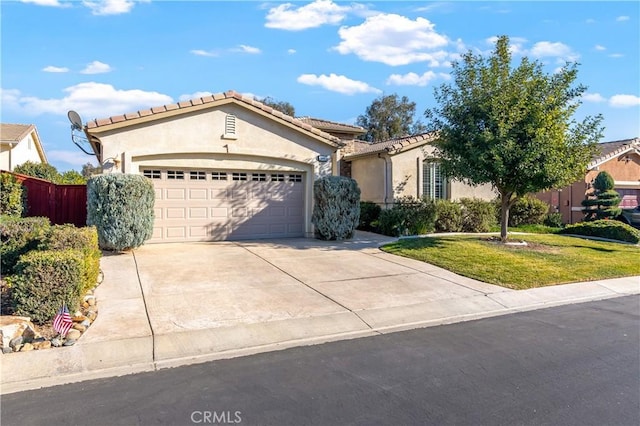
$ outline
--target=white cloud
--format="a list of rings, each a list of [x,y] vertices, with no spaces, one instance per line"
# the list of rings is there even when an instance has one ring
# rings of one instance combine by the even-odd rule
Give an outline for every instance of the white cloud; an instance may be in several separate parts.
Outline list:
[[[24,96],[16,89],[2,90],[2,103],[12,109],[17,109],[25,114],[32,115],[50,114],[59,115],[66,115],[68,110],[76,110],[86,122],[94,118],[99,118],[131,112],[155,106],[172,103],[173,99],[169,96],[156,92],[152,92],[136,89],[126,90],[116,89],[112,85],[92,82],[78,84],[64,89],[65,94],[62,98],[44,99],[31,96]]]
[[[212,57],[216,57],[219,56],[219,53],[215,51],[207,51],[200,49],[195,49],[190,51],[190,53],[191,53],[198,56]]]
[[[595,21],[597,20],[590,18],[586,20],[585,23],[589,24],[593,24],[597,22]]]
[[[212,95],[212,92],[204,91],[201,91],[190,94],[184,94],[179,96],[179,100],[181,101],[185,101],[199,98]]]
[[[581,97],[584,101],[589,102],[599,103],[608,101],[607,100],[607,99],[598,93],[585,93]]]
[[[560,42],[541,41],[534,44],[530,52],[532,56],[539,58],[557,58],[558,63],[562,63],[566,61],[574,61],[578,59],[579,55],[572,51],[570,47]]]
[[[618,16],[616,19],[617,22],[620,22],[627,21],[631,18],[628,16]]]
[[[59,150],[55,150],[47,151],[46,154],[49,161],[58,161],[66,163],[70,165],[75,166],[81,167],[88,162],[94,162],[96,156],[90,156],[82,152],[77,148],[73,151]]]
[[[607,56],[610,56],[608,57],[615,58],[620,58],[624,56],[623,54],[619,53],[613,53]]]
[[[270,28],[292,31],[298,31],[321,26],[327,24],[336,25],[345,19],[347,15],[355,7],[349,6],[340,6],[330,0],[317,0],[313,2],[296,8],[292,3],[287,3],[281,4],[269,10],[266,17],[265,27]],[[362,7],[355,6],[357,9]]]
[[[261,53],[261,49],[252,46],[241,44],[236,48],[232,49],[232,51],[240,52],[244,53],[253,54],[257,54]]]
[[[618,94],[613,96],[609,99],[609,106],[616,108],[621,108],[632,107],[640,105],[640,97],[633,95],[622,94]]]
[[[298,52],[294,49],[289,49],[288,48],[287,53],[291,55],[296,53]]]
[[[44,67],[42,70],[43,72],[56,73],[65,73],[69,72],[69,68],[65,67],[58,67],[49,65],[49,66]]]
[[[351,95],[358,93],[382,93],[379,89],[373,87],[364,82],[350,79],[343,75],[336,75],[334,72],[329,75],[302,74],[296,79],[301,84],[320,86],[328,90],[344,94]]]
[[[90,8],[93,15],[114,15],[128,13],[131,11],[136,3],[147,2],[151,0],[139,0],[135,1],[131,0],[111,0],[91,1],[83,0],[82,4],[87,7]]]
[[[431,81],[436,79],[439,77],[445,79],[450,79],[450,74],[440,73],[436,74],[435,72],[431,71],[427,71],[421,75],[411,72],[403,75],[399,74],[393,74],[387,79],[386,84],[389,85],[401,85],[420,86],[424,86],[428,85]]]
[[[111,71],[112,71],[112,69],[108,64],[100,62],[101,61],[93,61],[84,68],[80,73],[85,74],[94,74],[107,73]]]
[[[34,4],[39,6],[60,7],[68,7],[71,5],[67,3],[63,3],[58,0],[21,0],[22,3],[27,3]]]
[[[449,58],[449,54],[441,49],[449,44],[448,39],[434,30],[434,25],[426,19],[419,17],[414,21],[406,17],[395,14],[379,14],[368,18],[360,25],[349,27],[341,27],[338,32],[342,41],[334,49],[343,54],[354,54],[366,61],[380,62],[394,66],[427,61],[430,66],[440,66]]]
[[[595,50],[599,51],[603,51],[607,48],[601,45],[597,44],[594,46]]]

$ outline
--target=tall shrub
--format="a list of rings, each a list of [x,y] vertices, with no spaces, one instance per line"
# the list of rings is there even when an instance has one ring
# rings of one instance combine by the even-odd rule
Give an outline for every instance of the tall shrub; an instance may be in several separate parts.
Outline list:
[[[15,176],[10,173],[4,173],[0,173],[0,215],[5,215],[17,217],[22,216],[26,206],[26,188],[17,180]]]
[[[436,232],[458,232],[462,230],[462,208],[461,204],[447,200],[438,200],[435,205],[436,211],[436,215],[435,228]]]
[[[460,202],[462,206],[462,227],[464,232],[488,232],[492,225],[496,224],[495,211],[494,206],[492,202],[474,198],[461,198]]]
[[[102,249],[119,251],[139,247],[152,236],[154,216],[153,209],[155,198],[153,185],[149,179],[141,175],[121,174],[108,174],[90,177],[87,184],[87,223],[97,227],[99,245]]]
[[[393,236],[414,235],[424,234],[433,231],[436,218],[436,210],[434,202],[426,198],[416,199],[410,196],[400,198],[396,200],[393,207],[382,211],[379,220],[380,231],[385,235]]]
[[[525,196],[515,201],[510,210],[509,219],[509,226],[517,227],[521,225],[542,224],[544,221],[549,211],[549,205],[541,200],[531,196]]]
[[[601,171],[596,177],[593,183],[594,190],[588,194],[586,199],[581,202],[584,207],[583,211],[586,221],[604,219],[611,219],[615,218],[621,214],[621,210],[618,206],[621,200],[619,194],[614,190],[615,182],[612,176],[605,171]]]
[[[312,217],[312,223],[314,224],[316,237],[323,240],[340,240],[352,238],[359,221],[360,213],[360,190],[355,180],[346,177],[336,176],[327,176],[314,181],[314,207]]]
[[[365,231],[374,231],[378,228],[378,223],[381,212],[381,208],[378,204],[371,202],[360,202],[360,217],[358,227],[357,229]]]
[[[14,270],[20,256],[28,252],[37,248],[39,244],[47,238],[50,227],[49,219],[45,217],[34,217],[22,218],[18,217],[2,216],[0,219],[0,267],[2,276],[14,274]]]

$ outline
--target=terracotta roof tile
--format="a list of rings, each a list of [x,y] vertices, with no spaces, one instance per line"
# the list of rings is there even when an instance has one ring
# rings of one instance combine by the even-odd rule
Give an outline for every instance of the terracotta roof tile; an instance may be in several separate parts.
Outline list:
[[[153,114],[161,113],[166,111],[166,107],[164,105],[162,106],[152,107],[151,110]]]
[[[201,98],[204,104],[205,103],[209,103],[214,101],[214,97],[212,96],[205,96]]]
[[[166,111],[174,110],[179,109],[179,105],[177,104],[167,104],[169,105],[165,105]]]
[[[105,125],[112,124],[111,119],[109,118],[105,118],[103,119],[97,119],[96,122],[97,126],[101,126]]]
[[[424,133],[422,134],[373,143],[369,143],[353,145],[353,152],[346,155],[345,158],[350,158],[365,155],[371,155],[384,152],[391,153],[413,145],[422,145],[434,139],[432,133]]]
[[[218,100],[225,99],[225,94],[221,93],[215,93],[217,94],[213,94],[213,96],[214,100]]]
[[[334,131],[350,133],[358,134],[362,134],[366,133],[366,129],[362,127],[333,121],[310,117],[298,117],[297,119],[312,126],[324,131]]]
[[[194,106],[203,104],[202,98],[195,98],[191,100],[192,105]]]
[[[140,114],[138,112],[134,112],[132,113],[127,113],[125,114],[125,118],[128,120],[138,118],[140,117]]]
[[[110,118],[112,123],[114,123],[121,122],[126,120],[125,115],[120,115],[116,116],[113,116]]]
[[[191,101],[182,101],[178,103],[178,106],[181,108],[186,108],[192,106]]]
[[[145,109],[147,110],[142,110],[138,111],[141,117],[152,115],[154,113],[149,109]]]

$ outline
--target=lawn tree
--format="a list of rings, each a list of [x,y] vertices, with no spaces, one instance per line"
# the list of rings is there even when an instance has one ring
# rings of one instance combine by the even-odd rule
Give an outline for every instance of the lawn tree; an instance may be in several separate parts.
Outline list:
[[[523,57],[518,67],[512,67],[508,36],[502,36],[497,39],[494,51],[488,58],[468,52],[452,65],[452,83],[446,83],[435,89],[434,94],[438,106],[426,111],[425,116],[430,119],[429,130],[437,132],[435,143],[444,173],[448,176],[476,185],[490,183],[499,193],[501,209],[501,239],[506,242],[509,210],[515,201],[526,194],[565,186],[584,176],[586,167],[595,151],[597,142],[602,136],[601,115],[589,116],[578,122],[573,118],[586,87],[574,84],[577,77],[577,64],[569,62],[554,74],[544,73],[540,62]]]
[[[614,219],[620,215],[622,211],[618,206],[621,200],[620,195],[614,189],[615,182],[612,176],[605,171],[601,171],[596,177],[593,182],[593,191],[587,194],[587,198],[581,202],[584,207],[583,212],[587,221],[602,219]]]
[[[416,104],[412,102],[405,96],[401,98],[396,94],[384,95],[377,98],[367,107],[364,115],[360,115],[357,119],[356,124],[368,130],[367,133],[361,136],[360,139],[370,142],[377,142],[406,136],[421,133],[425,131],[425,126],[418,120],[414,120]]]
[[[293,105],[288,102],[284,101],[278,101],[270,97],[267,97],[262,99],[255,98],[255,100],[260,102],[274,109],[292,117],[295,117],[295,109]]]

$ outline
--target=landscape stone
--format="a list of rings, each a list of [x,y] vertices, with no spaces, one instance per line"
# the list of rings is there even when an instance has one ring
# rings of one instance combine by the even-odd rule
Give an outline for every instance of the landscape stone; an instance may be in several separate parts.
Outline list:
[[[42,341],[34,343],[34,348],[38,350],[48,349],[51,348],[52,344],[50,341],[45,341]]]
[[[51,345],[55,347],[59,347],[62,346],[62,341],[58,338],[53,338],[51,341]]]
[[[93,311],[89,311],[87,315],[87,316],[90,321],[94,321],[96,319],[97,315],[97,313]]]
[[[76,342],[76,340],[74,339],[68,339],[64,342],[63,346],[71,346],[75,344]]]
[[[15,350],[16,351],[17,351],[16,347],[18,347],[22,345],[23,341],[23,339],[21,335],[19,336],[14,338],[9,342],[9,346]]]
[[[90,326],[91,322],[89,319],[86,319],[79,324],[86,327]]]
[[[22,347],[20,351],[23,352],[31,351],[34,350],[34,346],[30,343],[25,343]]]
[[[87,331],[86,330],[86,328],[88,328],[80,323],[76,323],[75,325],[74,323],[73,329],[77,330],[81,332]]]
[[[69,330],[66,336],[67,339],[71,339],[76,340],[80,337],[81,333],[79,330],[75,329],[70,329],[72,330]]]
[[[2,353],[4,354],[8,354],[13,352],[13,349],[10,347],[3,347],[2,349]]]
[[[89,305],[90,306],[94,306],[96,305],[96,301],[95,298],[91,298],[87,300],[87,302]]]
[[[10,346],[10,341],[24,334],[27,329],[31,330],[23,337],[36,336],[35,327],[31,322],[29,317],[14,316],[8,315],[2,315],[0,318],[0,330],[2,330],[2,347],[6,347]]]

